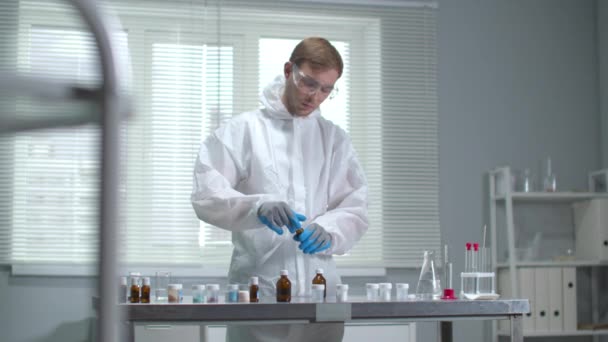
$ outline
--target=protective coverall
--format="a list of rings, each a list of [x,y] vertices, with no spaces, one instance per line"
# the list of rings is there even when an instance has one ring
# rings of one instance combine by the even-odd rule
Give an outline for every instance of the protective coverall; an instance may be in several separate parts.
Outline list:
[[[274,298],[276,281],[281,269],[287,269],[292,283],[292,296],[309,295],[311,282],[317,268],[324,268],[327,285],[327,296],[335,296],[335,285],[340,282],[332,255],[347,253],[368,229],[367,211],[368,189],[364,174],[348,136],[342,129],[322,117],[318,108],[307,116],[293,116],[286,109],[281,100],[285,84],[285,76],[278,76],[261,94],[261,109],[240,114],[221,126],[202,143],[195,166],[191,202],[198,217],[208,223],[232,232],[232,242],[234,246],[228,278],[230,283],[246,284],[251,276],[259,276],[260,296]],[[304,214],[307,218],[302,227],[314,222],[325,228],[332,236],[331,248],[316,254],[303,254],[287,229],[280,235],[263,225],[257,215],[258,206],[265,201],[286,201],[294,211]],[[228,326],[228,341],[302,341],[306,340],[327,341],[341,341],[344,327],[339,324],[287,325]]]

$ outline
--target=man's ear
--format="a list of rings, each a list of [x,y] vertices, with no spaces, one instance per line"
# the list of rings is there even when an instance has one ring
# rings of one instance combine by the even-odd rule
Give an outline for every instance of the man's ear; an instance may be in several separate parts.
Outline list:
[[[290,76],[292,71],[292,62],[289,61],[284,64],[284,75],[287,80]]]

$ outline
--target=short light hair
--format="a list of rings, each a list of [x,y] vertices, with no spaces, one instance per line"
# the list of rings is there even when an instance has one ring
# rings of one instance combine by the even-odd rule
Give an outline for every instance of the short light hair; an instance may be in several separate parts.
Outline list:
[[[299,66],[304,62],[308,62],[313,70],[334,69],[338,71],[339,77],[341,77],[343,70],[343,61],[337,49],[326,39],[319,37],[309,37],[302,40],[294,49],[290,58],[290,62],[294,63]]]

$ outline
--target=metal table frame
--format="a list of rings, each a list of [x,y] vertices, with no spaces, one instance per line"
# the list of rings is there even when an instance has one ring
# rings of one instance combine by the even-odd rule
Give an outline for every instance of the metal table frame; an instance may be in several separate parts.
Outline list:
[[[304,323],[309,324],[333,322],[354,322],[361,321],[394,322],[439,321],[441,341],[446,342],[452,341],[452,320],[488,320],[509,319],[511,323],[510,342],[523,342],[523,332],[522,319],[524,314],[529,312],[529,301],[525,299],[516,299],[481,301],[468,301],[462,300],[444,301],[371,302],[354,300],[347,303],[326,302],[322,303],[313,303],[304,299],[290,303],[267,303],[171,304],[119,304],[129,325],[132,339],[134,323],[166,323],[171,322],[200,324],[202,326],[209,324],[285,324]]]

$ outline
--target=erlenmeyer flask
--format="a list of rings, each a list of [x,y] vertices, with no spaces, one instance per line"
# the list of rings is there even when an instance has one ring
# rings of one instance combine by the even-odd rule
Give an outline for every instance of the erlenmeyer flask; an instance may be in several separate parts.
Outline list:
[[[424,251],[424,256],[423,263],[418,282],[416,292],[417,298],[421,300],[431,300],[435,298],[441,294],[441,289],[440,282],[436,275],[434,257],[434,251]]]

